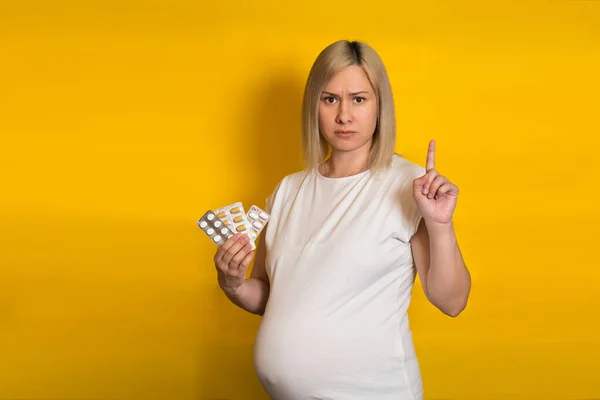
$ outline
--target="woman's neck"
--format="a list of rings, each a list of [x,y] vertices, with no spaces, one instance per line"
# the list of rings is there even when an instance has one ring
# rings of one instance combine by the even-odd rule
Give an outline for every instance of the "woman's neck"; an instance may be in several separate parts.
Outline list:
[[[368,158],[369,154],[359,154],[361,155],[338,153],[333,153],[330,158],[321,164],[319,172],[324,176],[332,178],[339,178],[346,177],[358,174],[366,170],[368,163]]]

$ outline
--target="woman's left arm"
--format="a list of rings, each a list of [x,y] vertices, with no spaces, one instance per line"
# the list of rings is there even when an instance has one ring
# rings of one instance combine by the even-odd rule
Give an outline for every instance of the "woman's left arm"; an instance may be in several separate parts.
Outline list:
[[[411,239],[411,244],[414,262],[425,294],[430,302],[447,315],[455,317],[466,307],[471,285],[471,278],[459,248],[453,224],[427,224],[425,220],[421,219],[418,230]]]
[[[429,145],[425,175],[413,181],[413,195],[422,217],[417,231],[410,240],[415,264],[425,293],[429,301],[446,314],[455,318],[466,306],[471,286],[471,278],[459,248],[452,218],[456,205],[459,188],[435,170],[435,141],[431,140]]]

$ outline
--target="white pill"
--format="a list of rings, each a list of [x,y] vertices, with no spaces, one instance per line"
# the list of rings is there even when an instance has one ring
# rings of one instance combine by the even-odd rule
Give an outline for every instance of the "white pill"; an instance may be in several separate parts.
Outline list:
[[[221,240],[221,236],[217,235],[213,238],[215,242],[219,242]]]
[[[209,235],[215,234],[214,233],[214,229],[210,228],[205,232]]]
[[[259,230],[263,228],[263,224],[257,221],[252,224],[255,229]]]
[[[215,227],[218,228],[222,225],[221,221],[215,221],[214,224]]]
[[[259,215],[260,219],[265,220],[266,220],[270,217],[269,216],[267,213],[263,212],[262,211]]]
[[[226,235],[228,233],[228,229],[227,228],[223,228],[222,230],[221,228],[221,234]]]
[[[201,221],[200,223],[200,227],[203,229],[205,229],[207,226],[208,225],[206,221]]]
[[[258,214],[253,212],[250,212],[249,215],[250,218],[254,220],[258,219]]]
[[[208,214],[206,218],[210,221],[211,221],[215,218],[214,214]]]

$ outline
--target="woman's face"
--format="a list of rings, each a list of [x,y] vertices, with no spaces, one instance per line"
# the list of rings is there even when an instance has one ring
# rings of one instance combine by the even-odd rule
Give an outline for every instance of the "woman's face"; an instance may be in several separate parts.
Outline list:
[[[319,105],[319,130],[331,146],[333,151],[349,152],[364,148],[369,149],[376,126],[378,112],[375,92],[363,68],[357,65],[352,65],[334,75],[328,83],[321,95]]]

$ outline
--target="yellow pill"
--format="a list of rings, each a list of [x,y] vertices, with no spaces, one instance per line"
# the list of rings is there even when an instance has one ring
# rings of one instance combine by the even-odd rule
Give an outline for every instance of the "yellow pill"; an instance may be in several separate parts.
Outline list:
[[[228,220],[224,220],[226,221],[223,221],[225,225],[226,226],[230,225],[230,221]]]
[[[246,227],[245,225],[242,225],[238,226],[236,230],[237,232],[241,232],[246,231]]]
[[[236,214],[241,212],[240,208],[238,207],[236,207],[232,209],[229,211],[233,214]]]
[[[217,214],[218,219],[219,218],[224,218],[226,216],[226,212],[224,211],[223,211]]]
[[[233,220],[234,223],[238,223],[243,221],[244,219],[244,217],[242,216],[237,216],[239,217],[235,217]]]

